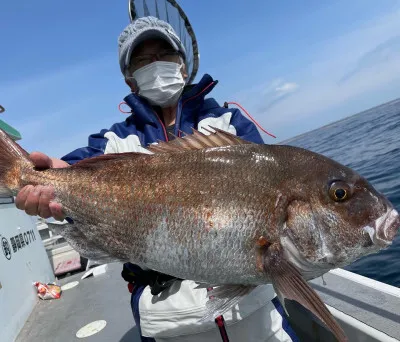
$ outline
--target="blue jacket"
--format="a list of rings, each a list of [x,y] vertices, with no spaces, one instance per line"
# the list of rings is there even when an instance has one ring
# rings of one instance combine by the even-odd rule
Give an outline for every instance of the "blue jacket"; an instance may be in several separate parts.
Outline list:
[[[165,126],[150,105],[144,100],[132,92],[124,100],[132,110],[132,114],[124,121],[112,125],[110,129],[104,129],[99,132],[89,136],[88,146],[77,149],[61,158],[70,164],[89,157],[110,153],[135,152],[147,152],[145,147],[159,140],[164,141],[168,140]],[[202,131],[202,127],[213,126],[235,134],[243,139],[257,143],[264,143],[256,127],[250,120],[243,116],[238,109],[221,107],[213,98],[205,98],[211,91],[217,83],[206,73],[198,84],[188,87],[183,93],[179,102],[174,135],[178,136],[179,130],[187,134],[192,134],[192,128]]]

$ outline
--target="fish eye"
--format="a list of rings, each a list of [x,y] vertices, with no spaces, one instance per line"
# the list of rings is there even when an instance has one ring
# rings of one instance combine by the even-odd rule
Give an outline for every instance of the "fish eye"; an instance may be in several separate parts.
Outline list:
[[[337,181],[332,183],[329,190],[329,194],[332,199],[336,202],[340,202],[344,201],[349,198],[350,192],[350,186],[346,183],[341,181]]]

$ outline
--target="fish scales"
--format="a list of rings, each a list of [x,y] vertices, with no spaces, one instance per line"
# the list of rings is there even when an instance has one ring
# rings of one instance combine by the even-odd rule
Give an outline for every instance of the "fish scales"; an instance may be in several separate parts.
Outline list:
[[[52,175],[51,182],[45,182],[46,173],[56,173],[60,170],[47,170],[41,176],[42,184],[55,186],[57,198],[63,205],[65,212],[81,225],[86,227],[84,234],[99,245],[107,245],[112,255],[122,260],[129,261],[181,277],[205,282],[217,279],[223,283],[263,283],[270,279],[260,268],[257,262],[257,238],[262,235],[270,242],[279,241],[279,236],[284,231],[274,222],[273,211],[280,194],[276,189],[289,188],[298,193],[310,191],[304,185],[308,181],[298,182],[295,171],[278,162],[280,158],[285,160],[285,154],[300,167],[304,165],[304,158],[301,154],[279,146],[239,145],[169,154],[162,154],[107,161],[102,168],[77,169],[58,177]],[[320,244],[320,232],[314,233],[298,224],[294,224],[294,233],[305,240],[313,240],[316,245]],[[318,168],[317,172],[324,172],[318,162],[318,156],[313,156],[305,165],[310,175]],[[313,248],[304,251],[306,255],[316,252]],[[297,220],[304,221],[303,217],[296,215]]]
[[[206,151],[196,151],[167,155],[162,154],[140,159],[112,161],[100,169],[77,170],[67,175],[67,181],[60,182],[56,180],[49,184],[55,187],[57,198],[63,205],[65,212],[81,225],[94,227],[85,230],[85,234],[98,243],[116,245],[116,256],[162,271],[202,281],[210,281],[217,276],[223,281],[232,283],[265,282],[266,274],[256,267],[256,241],[261,232],[266,235],[267,208],[274,200],[269,194],[265,194],[254,181],[265,166],[255,161],[251,149],[256,153],[258,146],[234,146],[230,148],[217,148]],[[59,170],[47,170],[43,174],[56,172]],[[122,239],[125,243],[115,244]],[[225,274],[221,274],[221,269],[226,270]],[[277,227],[269,227],[271,232]]]

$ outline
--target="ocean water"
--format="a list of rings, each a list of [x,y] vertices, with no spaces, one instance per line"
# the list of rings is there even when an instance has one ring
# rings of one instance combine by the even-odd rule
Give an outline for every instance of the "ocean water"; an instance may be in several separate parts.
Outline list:
[[[281,143],[305,148],[325,155],[353,169],[366,178],[379,191],[386,195],[400,213],[400,99],[399,99],[368,110]],[[400,231],[396,237],[393,244],[387,249],[376,254],[369,255],[355,262],[346,269],[364,276],[375,279],[394,286],[400,287]]]

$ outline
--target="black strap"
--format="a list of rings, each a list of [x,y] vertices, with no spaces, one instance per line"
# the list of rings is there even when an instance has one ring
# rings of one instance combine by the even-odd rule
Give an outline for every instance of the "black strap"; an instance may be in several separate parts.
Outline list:
[[[225,323],[224,319],[222,315],[219,315],[215,320],[216,323],[219,329],[221,337],[223,342],[229,342],[229,338],[226,330]]]
[[[157,295],[163,291],[171,286],[176,280],[181,280],[178,278],[174,277],[160,273],[156,273],[153,278],[151,283],[149,285],[151,289],[151,293],[153,296]]]
[[[121,275],[127,282],[139,285],[149,286],[151,290],[151,295],[158,295],[164,290],[168,288],[172,285],[174,281],[181,279],[165,274],[161,273],[151,270],[142,270],[139,266],[129,263],[125,263],[122,270]]]

